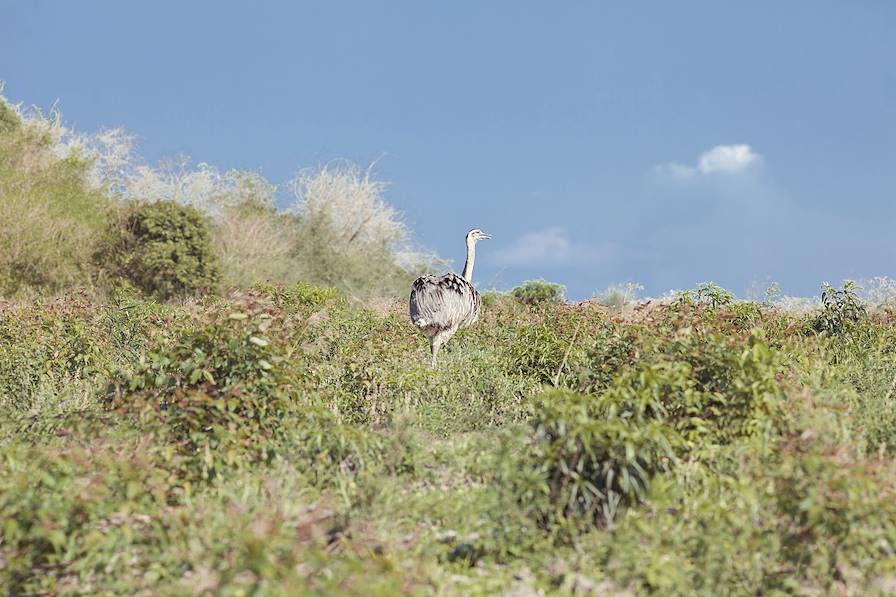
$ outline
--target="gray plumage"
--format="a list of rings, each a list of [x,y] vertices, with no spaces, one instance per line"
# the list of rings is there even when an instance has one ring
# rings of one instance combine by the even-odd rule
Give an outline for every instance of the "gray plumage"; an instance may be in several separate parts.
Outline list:
[[[462,276],[454,273],[448,273],[442,276],[422,276],[413,283],[410,298],[409,307],[411,322],[429,338],[432,358],[432,366],[435,367],[437,354],[442,345],[450,339],[459,328],[471,325],[477,321],[481,308],[481,297],[472,284],[472,274],[475,257],[475,245],[477,241],[491,238],[479,229],[474,229],[466,234],[467,258]]]

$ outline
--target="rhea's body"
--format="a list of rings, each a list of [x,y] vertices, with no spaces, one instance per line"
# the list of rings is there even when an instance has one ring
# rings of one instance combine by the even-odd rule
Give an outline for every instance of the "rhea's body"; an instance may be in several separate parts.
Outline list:
[[[413,283],[410,296],[409,310],[412,323],[417,327],[429,338],[433,368],[439,350],[456,332],[459,328],[471,325],[477,321],[481,308],[481,297],[472,284],[472,275],[475,258],[475,245],[477,241],[491,238],[479,229],[473,229],[466,235],[467,255],[463,275],[448,273],[442,276],[422,276]]]

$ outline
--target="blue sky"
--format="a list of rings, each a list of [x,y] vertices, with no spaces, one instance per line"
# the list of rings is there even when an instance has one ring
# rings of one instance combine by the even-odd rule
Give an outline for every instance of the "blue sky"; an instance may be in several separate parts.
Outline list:
[[[298,168],[344,157],[363,165],[377,160],[377,176],[391,182],[387,196],[404,214],[420,241],[462,266],[464,232],[478,226],[495,237],[481,244],[476,275],[481,286],[507,288],[527,278],[543,277],[566,284],[572,297],[584,298],[614,282],[638,281],[653,295],[711,279],[742,294],[755,281],[778,280],[786,294],[814,294],[822,281],[896,274],[896,5],[891,1],[672,2],[380,2],[61,2],[4,2],[0,24],[0,75],[8,98],[47,107],[58,98],[66,121],[83,130],[122,125],[138,136],[140,153],[150,162],[181,151],[222,168],[257,168],[273,182],[284,183]]]

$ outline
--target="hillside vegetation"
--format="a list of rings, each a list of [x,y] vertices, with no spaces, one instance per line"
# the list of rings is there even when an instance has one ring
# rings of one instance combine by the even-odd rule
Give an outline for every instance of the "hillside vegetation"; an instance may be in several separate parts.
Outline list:
[[[624,595],[889,594],[896,590],[896,314],[886,299],[865,302],[854,285],[824,287],[819,304],[785,309],[778,300],[742,301],[712,283],[641,305],[632,300],[636,284],[611,289],[599,300],[570,305],[561,286],[536,279],[508,293],[486,293],[480,323],[457,334],[430,369],[426,341],[407,321],[407,281],[438,262],[410,248],[410,233],[381,197],[382,185],[347,164],[299,172],[294,181],[295,210],[276,210],[271,185],[254,173],[135,164],[117,132],[73,141],[55,119],[28,115],[0,101],[0,465],[0,586],[8,594],[442,595]]]
[[[425,341],[410,328],[401,303],[377,312],[348,303],[337,291],[301,284],[257,287],[249,292],[177,306],[149,302],[123,292],[100,304],[80,294],[36,303],[6,303],[0,311],[0,393],[3,414],[0,477],[0,581],[15,592],[221,593],[487,594],[506,589],[598,593],[728,594],[890,592],[896,581],[896,495],[894,378],[896,327],[889,312],[849,315],[846,294],[818,313],[797,316],[755,303],[711,302],[692,295],[620,319],[595,304],[527,306],[505,296],[491,296],[482,322],[458,335],[437,370],[428,369]]]
[[[12,105],[0,95],[0,296],[26,298],[82,289],[104,297],[125,282],[163,300],[273,281],[292,283],[301,280],[338,288],[355,301],[403,293],[415,276],[445,264],[434,255],[415,248],[410,230],[383,196],[386,185],[349,162],[335,162],[299,171],[287,185],[292,204],[284,211],[275,206],[276,187],[256,171],[221,170],[202,162],[193,168],[187,156],[165,159],[155,166],[146,165],[135,152],[133,138],[119,128],[81,135],[64,126],[57,112],[49,116]],[[175,269],[176,277],[158,284],[148,279]]]

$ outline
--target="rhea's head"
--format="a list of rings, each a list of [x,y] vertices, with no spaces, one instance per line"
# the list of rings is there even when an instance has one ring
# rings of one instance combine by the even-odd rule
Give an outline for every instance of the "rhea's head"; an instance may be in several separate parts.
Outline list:
[[[467,233],[466,237],[466,241],[468,245],[473,244],[480,240],[490,239],[491,237],[480,229],[474,228]]]

